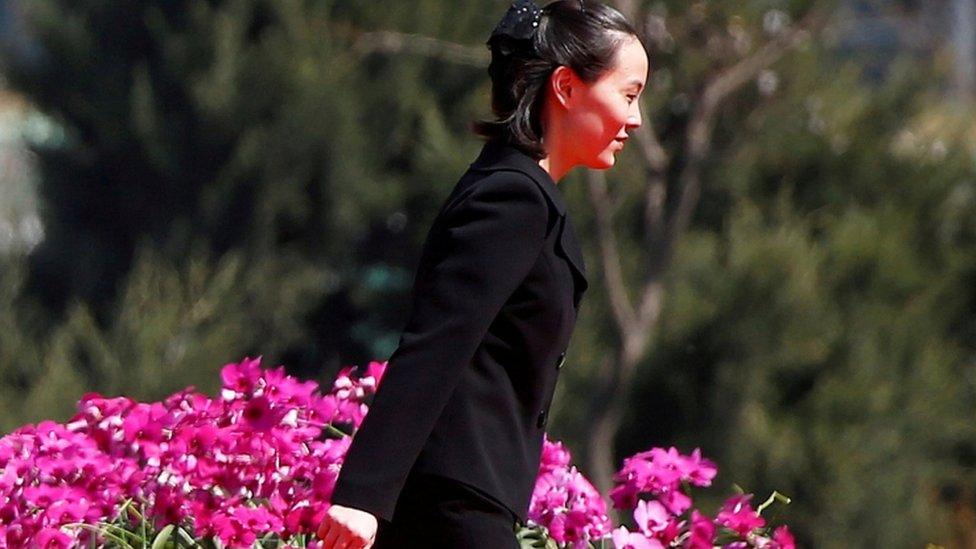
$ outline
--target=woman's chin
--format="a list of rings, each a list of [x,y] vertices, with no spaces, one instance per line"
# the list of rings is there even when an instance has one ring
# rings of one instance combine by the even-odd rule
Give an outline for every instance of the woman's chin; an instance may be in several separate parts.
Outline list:
[[[594,159],[588,166],[589,168],[603,170],[611,168],[615,163],[615,155],[613,151],[606,151]]]

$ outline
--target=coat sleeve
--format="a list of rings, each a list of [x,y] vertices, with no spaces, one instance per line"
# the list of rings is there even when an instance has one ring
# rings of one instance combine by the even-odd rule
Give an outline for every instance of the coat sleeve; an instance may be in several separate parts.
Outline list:
[[[406,478],[436,422],[495,317],[538,259],[548,225],[548,205],[542,191],[526,175],[498,170],[472,185],[469,193],[444,211],[425,245],[414,286],[412,307],[398,347],[388,360],[387,367],[371,405],[350,446],[336,482],[330,503],[361,509],[390,522],[395,504]]]

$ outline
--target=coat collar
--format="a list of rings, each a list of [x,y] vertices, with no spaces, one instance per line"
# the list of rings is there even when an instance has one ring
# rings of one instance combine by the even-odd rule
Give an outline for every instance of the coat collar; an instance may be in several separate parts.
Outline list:
[[[564,199],[556,184],[549,174],[533,159],[514,146],[498,140],[490,140],[485,143],[479,156],[469,167],[474,170],[486,171],[505,170],[515,170],[527,174],[536,181],[552,202],[561,217],[567,213]]]
[[[578,309],[580,298],[588,285],[584,260],[573,226],[568,216],[564,199],[556,184],[549,174],[533,159],[514,146],[497,140],[489,140],[484,146],[480,154],[474,162],[470,164],[470,169],[478,171],[513,170],[528,174],[548,196],[558,212],[560,221],[558,244],[557,248],[561,250],[572,266],[577,277],[574,295],[574,304]]]

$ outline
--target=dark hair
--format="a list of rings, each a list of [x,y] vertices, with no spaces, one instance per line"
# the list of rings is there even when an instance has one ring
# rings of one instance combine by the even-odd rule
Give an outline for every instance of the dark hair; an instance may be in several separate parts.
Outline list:
[[[492,56],[489,72],[492,80],[491,103],[496,120],[478,120],[470,128],[477,134],[490,139],[498,139],[515,146],[537,160],[547,155],[542,143],[543,132],[541,114],[547,83],[552,72],[560,65],[569,66],[585,82],[595,81],[606,71],[612,68],[617,50],[627,35],[637,37],[638,33],[621,13],[607,5],[579,0],[557,0],[542,8],[537,30],[533,37],[532,51],[518,51],[505,55],[497,43],[488,42]]]

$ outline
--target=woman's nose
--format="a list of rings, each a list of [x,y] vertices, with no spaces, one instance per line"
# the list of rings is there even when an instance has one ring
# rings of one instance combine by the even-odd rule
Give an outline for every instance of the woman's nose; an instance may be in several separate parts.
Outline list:
[[[641,126],[642,121],[641,114],[639,106],[638,106],[633,113],[630,114],[627,119],[627,126],[631,128],[636,128]]]

